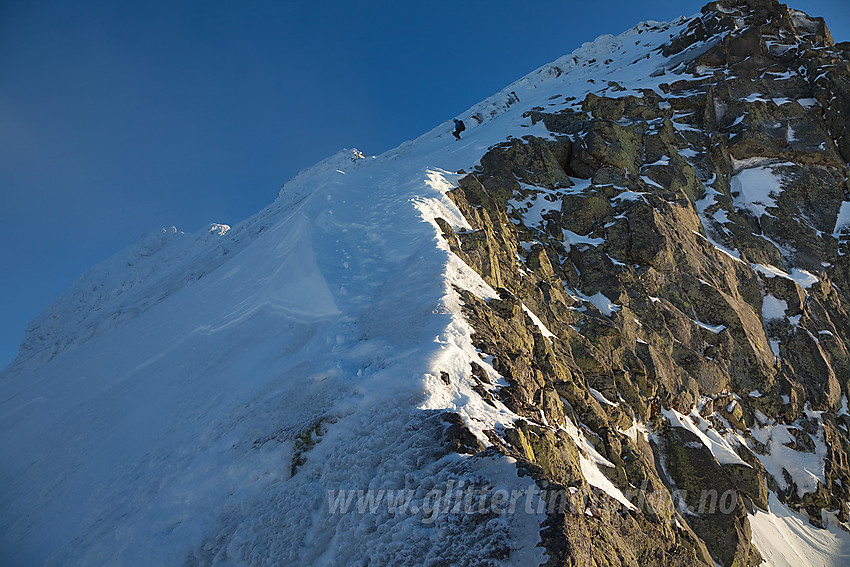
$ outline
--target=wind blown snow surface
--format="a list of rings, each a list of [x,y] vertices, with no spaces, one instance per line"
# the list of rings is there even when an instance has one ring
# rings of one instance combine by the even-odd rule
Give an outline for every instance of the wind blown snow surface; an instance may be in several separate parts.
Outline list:
[[[168,242],[145,257],[174,285],[159,301],[141,302],[137,298],[154,296],[162,277],[136,283],[133,291],[109,293],[111,312],[128,313],[122,320],[89,318],[90,338],[80,344],[61,340],[47,365],[24,359],[4,374],[0,420],[4,461],[2,468],[2,550],[10,564],[259,564],[346,565],[393,561],[399,564],[420,564],[423,559],[454,561],[495,556],[509,548],[511,562],[541,563],[546,558],[537,544],[540,519],[535,513],[484,517],[460,531],[450,517],[428,524],[423,513],[331,513],[329,496],[346,490],[415,489],[421,509],[426,486],[464,479],[511,491],[527,488],[509,459],[444,456],[440,452],[438,410],[463,408],[462,415],[487,427],[514,421],[511,412],[465,402],[472,394],[467,368],[475,353],[449,282],[486,294],[474,273],[457,268],[437,238],[432,214],[465,222],[442,192],[453,187],[440,172],[421,165],[435,162],[458,170],[480,153],[474,143],[446,152],[446,140],[436,139],[401,158],[379,160],[350,159],[351,151],[298,176],[270,208],[214,240],[190,239],[197,250],[172,265]],[[81,323],[71,315],[77,305],[102,299],[83,297],[91,273],[66,302],[57,302],[48,318],[73,325],[57,331],[73,336]],[[293,476],[290,467],[302,432],[315,431],[314,444]],[[95,269],[103,289],[126,288],[125,274]],[[449,386],[439,381],[440,370],[449,370],[456,381]],[[144,256],[133,250],[124,257]]]
[[[775,494],[771,493],[769,499],[769,513],[756,509],[749,519],[753,535],[753,542],[766,560],[761,565],[769,567],[818,567],[826,565],[845,565],[850,563],[850,542],[844,532],[831,521],[827,521],[827,529],[818,529],[779,501]]]
[[[524,510],[500,514],[434,514],[433,491],[463,485],[508,493],[528,491],[532,483],[507,457],[446,454],[441,442],[443,411],[455,411],[486,446],[485,430],[512,424],[516,417],[502,405],[487,405],[475,391],[469,363],[475,361],[498,383],[499,375],[474,348],[455,285],[488,299],[497,293],[448,250],[434,219],[440,216],[456,227],[469,226],[444,193],[493,145],[513,136],[550,136],[542,123],[533,124],[522,112],[538,104],[552,110],[580,103],[588,92],[603,90],[586,79],[603,75],[625,87],[618,97],[657,87],[677,62],[663,59],[656,48],[687,25],[683,18],[672,24],[645,23],[617,37],[607,35],[532,73],[461,115],[468,127],[461,142],[453,139],[449,122],[376,158],[347,149],[304,171],[284,186],[273,205],[227,231],[219,225],[190,236],[175,230],[153,235],[88,272],[32,324],[19,358],[0,375],[0,552],[4,565],[374,565],[469,564],[538,565],[547,560],[538,536],[543,515]],[[376,495],[407,490],[412,496],[404,511],[374,501],[344,512],[345,497],[358,491]],[[581,464],[588,481],[621,501],[626,500],[599,470],[605,466],[589,449]],[[599,294],[586,299],[608,314],[620,308]]]

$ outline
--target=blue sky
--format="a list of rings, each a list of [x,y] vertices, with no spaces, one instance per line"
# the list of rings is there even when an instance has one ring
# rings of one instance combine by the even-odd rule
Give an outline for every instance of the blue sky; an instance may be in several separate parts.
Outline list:
[[[172,225],[191,233],[212,222],[234,224],[272,202],[280,186],[295,173],[344,147],[356,147],[368,154],[379,154],[447,120],[529,72],[604,33],[617,34],[644,20],[668,20],[697,13],[704,1],[512,2],[471,0],[418,2],[299,2],[151,1],[142,2],[5,0],[0,3],[0,261],[0,368],[14,358],[26,325],[86,269],[136,241],[143,233]],[[790,5],[826,19],[837,41],[850,41],[850,7],[845,0],[804,0]]]

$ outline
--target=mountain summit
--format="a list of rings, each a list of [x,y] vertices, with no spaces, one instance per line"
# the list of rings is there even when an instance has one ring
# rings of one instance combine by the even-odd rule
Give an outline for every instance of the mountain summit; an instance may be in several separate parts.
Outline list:
[[[850,387],[850,44],[835,44],[824,21],[770,0],[720,1],[671,23],[646,22],[618,36],[604,36],[541,68],[458,116],[468,126],[458,142],[449,122],[378,157],[347,148],[297,175],[265,210],[233,227],[216,224],[194,235],[164,229],[91,269],[29,326],[17,360],[0,375],[0,554],[8,565],[527,565],[666,566],[843,565],[850,561],[850,411],[847,400]]]

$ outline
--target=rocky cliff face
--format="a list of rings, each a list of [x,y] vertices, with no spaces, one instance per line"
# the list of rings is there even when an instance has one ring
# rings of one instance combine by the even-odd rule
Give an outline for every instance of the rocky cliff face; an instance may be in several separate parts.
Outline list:
[[[512,138],[491,148],[449,194],[473,230],[454,230],[446,221],[439,224],[450,249],[500,293],[489,302],[460,289],[475,345],[508,383],[493,392],[481,368],[470,369],[482,382],[482,394],[499,400],[520,417],[513,426],[487,434],[498,451],[516,458],[542,489],[566,488],[578,505],[550,512],[542,537],[552,565],[758,565],[763,559],[752,543],[748,512],[768,508],[769,492],[819,526],[830,516],[847,523],[850,480],[847,397],[849,385],[850,225],[850,44],[835,44],[824,22],[771,0],[712,2],[658,50],[666,59],[656,87],[610,81],[605,89],[578,99],[554,95],[548,105],[523,110],[531,125],[544,125],[549,135]],[[610,466],[599,467],[634,505],[613,511],[601,504],[610,497],[587,483],[582,467],[583,451],[564,430],[576,426]],[[706,494],[729,495],[723,506],[712,506]]]

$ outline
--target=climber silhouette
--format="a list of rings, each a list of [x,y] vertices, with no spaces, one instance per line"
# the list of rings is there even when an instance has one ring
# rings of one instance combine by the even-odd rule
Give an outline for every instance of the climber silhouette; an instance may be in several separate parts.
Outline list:
[[[454,119],[453,120],[455,127],[454,131],[452,133],[457,140],[461,140],[460,133],[465,130],[465,126],[462,120]]]

